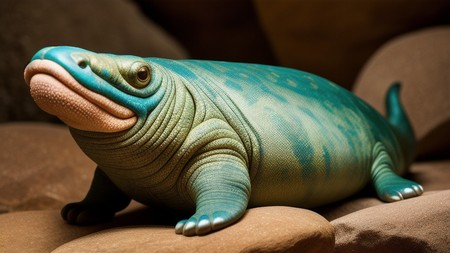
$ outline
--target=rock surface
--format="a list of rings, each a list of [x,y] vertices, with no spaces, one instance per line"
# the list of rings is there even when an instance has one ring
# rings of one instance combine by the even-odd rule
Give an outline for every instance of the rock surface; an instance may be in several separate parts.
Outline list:
[[[286,207],[263,207],[248,210],[245,216],[237,223],[223,230],[205,236],[187,237],[175,234],[173,227],[154,227],[150,226],[126,227],[115,228],[88,235],[63,245],[53,252],[57,253],[64,252],[306,252],[332,252],[334,244],[334,231],[330,224],[321,216],[311,211],[303,209]]]
[[[426,191],[446,190],[450,188],[450,159],[445,160],[439,160],[425,161],[417,162],[413,163],[410,169],[410,173],[409,178],[415,181],[420,183]]]
[[[130,220],[98,226],[82,227],[65,224],[59,217],[59,212],[49,210],[45,211],[36,211],[18,212],[0,215],[0,249],[6,252],[53,252],[193,252],[317,252],[325,253],[333,251],[334,241],[334,231],[331,225],[321,216],[308,210],[288,207],[264,207],[249,210],[245,216],[236,224],[230,227],[209,235],[200,237],[187,237],[175,234],[173,226],[122,226],[127,224],[133,224]]]
[[[422,196],[398,202],[371,207],[346,215],[331,222],[336,231],[336,240],[335,253],[359,252],[372,253],[378,252],[389,253],[407,252],[436,253],[446,253],[450,252],[450,190],[425,194]]]
[[[89,188],[95,167],[95,164],[84,155],[71,136],[67,127],[52,124],[34,123],[11,123],[7,124],[0,124],[0,195],[1,212],[24,210],[59,209],[68,202],[82,200]]]
[[[84,235],[97,231],[102,228],[99,226],[83,227],[71,226],[65,223],[60,217],[59,210],[42,210],[38,211],[29,211],[8,213],[0,215],[0,252],[15,253],[27,252],[34,253],[50,252],[61,244],[75,239]]]

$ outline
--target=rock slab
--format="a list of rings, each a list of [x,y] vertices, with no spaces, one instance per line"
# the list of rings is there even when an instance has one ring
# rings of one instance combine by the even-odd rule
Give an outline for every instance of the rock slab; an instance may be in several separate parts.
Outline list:
[[[35,123],[9,123],[0,125],[0,213],[15,211],[46,209],[59,209],[69,202],[82,200],[89,188],[96,165],[81,151],[71,136],[67,127],[55,124]]]
[[[380,252],[387,253],[409,252],[434,253],[446,253],[450,252],[450,189],[445,191],[431,192],[419,197],[413,198],[398,202],[380,205],[368,208],[355,212],[332,221],[331,224],[335,227],[336,235],[336,242],[335,253],[363,252],[370,253]]]
[[[175,234],[173,227],[136,226],[132,227],[120,227],[105,230],[85,236],[67,243],[54,250],[53,253],[70,252],[192,252],[319,252],[323,253],[333,252],[334,242],[334,231],[332,227],[323,217],[309,210],[287,207],[263,207],[248,210],[245,216],[237,223],[223,230],[205,236],[187,237]]]

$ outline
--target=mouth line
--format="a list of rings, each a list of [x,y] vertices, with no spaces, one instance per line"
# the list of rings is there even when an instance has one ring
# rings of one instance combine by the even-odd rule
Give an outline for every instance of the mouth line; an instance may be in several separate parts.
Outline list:
[[[38,59],[32,61],[25,69],[24,74],[25,80],[28,86],[30,86],[31,79],[36,75],[41,74],[50,76],[56,79],[60,83],[65,86],[73,92],[85,99],[94,105],[102,109],[107,113],[116,118],[124,120],[135,117],[135,113],[129,109],[119,104],[104,96],[94,92],[86,88],[75,79],[74,79],[70,73],[57,63],[50,60],[42,59]]]

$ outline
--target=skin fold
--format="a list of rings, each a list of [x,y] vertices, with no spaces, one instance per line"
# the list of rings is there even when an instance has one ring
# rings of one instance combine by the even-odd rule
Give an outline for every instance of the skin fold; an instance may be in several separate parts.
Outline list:
[[[399,100],[399,84],[394,84],[386,94],[387,118],[383,117],[368,105],[347,91],[321,77],[297,70],[265,65],[195,60],[175,60],[95,53],[83,49],[63,46],[44,48],[34,55],[24,74],[33,98],[42,109],[57,116],[69,126],[73,137],[82,150],[98,165],[91,187],[84,201],[68,204],[62,211],[63,218],[72,224],[90,224],[111,219],[117,211],[124,209],[132,199],[148,205],[191,211],[194,215],[176,224],[175,232],[186,236],[206,234],[226,227],[238,221],[248,207],[282,205],[310,208],[340,200],[355,193],[371,181],[380,199],[390,202],[420,195],[424,191],[419,184],[402,178],[413,158],[415,144],[413,132]]]

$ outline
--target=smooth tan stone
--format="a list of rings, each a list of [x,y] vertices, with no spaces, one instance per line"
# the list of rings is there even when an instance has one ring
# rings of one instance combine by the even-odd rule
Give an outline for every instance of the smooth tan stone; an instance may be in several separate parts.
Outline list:
[[[29,211],[9,213],[0,215],[0,252],[16,253],[31,252],[41,253],[44,252],[50,252],[62,244],[82,236],[99,230],[102,226],[79,227],[66,224],[60,217],[58,210],[44,210],[40,211]]]
[[[370,196],[357,196],[335,203],[322,207],[318,208],[316,211],[328,220],[331,221],[341,217],[363,209],[368,208],[375,206],[385,204],[381,200],[374,195]]]
[[[430,191],[445,190],[450,189],[450,159],[445,160],[437,160],[416,162],[412,164],[410,171],[411,176],[409,177],[413,180],[420,183],[423,187],[425,191]]]
[[[114,228],[85,236],[65,244],[53,251],[54,253],[67,252],[197,252],[324,252],[332,252],[334,243],[334,231],[328,222],[321,216],[311,211],[303,209],[286,207],[263,207],[248,210],[247,214],[237,223],[223,230],[204,236],[187,237],[175,234],[173,227],[167,227],[143,226]]]
[[[336,231],[336,240],[335,253],[360,252],[370,253],[380,252],[387,253],[410,252],[450,253],[450,190],[445,191],[433,192],[427,193],[423,196],[413,198],[393,203],[380,205],[361,210],[342,217],[331,222]]]
[[[44,209],[58,209],[68,202],[82,200],[89,188],[96,165],[81,151],[72,138],[67,127],[52,124],[34,123],[9,123],[0,125],[0,204],[4,212],[10,211]]]

